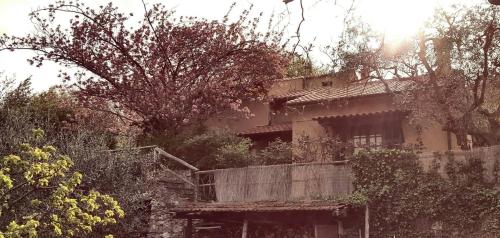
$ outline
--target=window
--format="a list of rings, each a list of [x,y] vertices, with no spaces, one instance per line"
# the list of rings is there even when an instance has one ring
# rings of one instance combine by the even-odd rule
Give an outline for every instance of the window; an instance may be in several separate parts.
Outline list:
[[[383,144],[382,141],[382,135],[380,134],[373,134],[371,135],[361,135],[353,136],[353,145],[355,149],[359,149],[367,147],[371,148],[375,148],[377,149],[381,148]]]
[[[403,142],[403,136],[400,121],[394,120],[389,121],[373,120],[371,121],[353,121],[349,122],[347,126],[339,126],[343,123],[336,124],[340,127],[332,128],[329,133],[332,135],[339,135],[342,140],[349,143],[354,153],[356,153],[361,150],[366,149],[397,148],[401,146]]]
[[[352,144],[354,148],[355,153],[362,149],[369,148],[374,149],[378,149],[382,148],[383,144],[383,131],[381,126],[375,125],[364,125],[360,126],[351,128],[352,138]]]
[[[401,127],[402,119],[401,114],[388,114],[368,116],[356,116],[345,118],[336,118],[325,120],[320,122],[325,128],[330,136],[337,137],[346,143],[346,153],[356,153],[363,149],[399,148],[404,142],[403,132]]]

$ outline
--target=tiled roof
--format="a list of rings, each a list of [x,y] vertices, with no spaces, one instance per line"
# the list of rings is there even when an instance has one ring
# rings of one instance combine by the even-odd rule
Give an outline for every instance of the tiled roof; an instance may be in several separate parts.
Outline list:
[[[386,80],[383,82],[379,81],[367,82],[360,83],[358,82],[349,84],[343,87],[325,87],[314,89],[307,91],[304,95],[297,98],[291,100],[287,102],[288,105],[292,105],[316,102],[356,97],[364,96],[385,94],[387,93],[385,84],[383,83],[385,82],[390,90],[391,91],[396,92],[401,91],[409,87],[414,83],[410,80],[398,80],[394,79],[392,80]]]
[[[197,213],[218,212],[270,212],[293,211],[338,211],[348,207],[345,205],[330,201],[319,201],[297,202],[279,202],[271,201],[268,202],[224,203],[192,203],[184,204],[178,207],[171,209],[172,212],[181,213],[192,213],[199,212]]]
[[[291,123],[287,123],[285,124],[279,124],[273,125],[259,126],[247,129],[242,131],[237,134],[241,135],[250,135],[261,134],[277,132],[291,131],[292,129],[292,125]]]
[[[319,120],[332,119],[336,119],[352,117],[356,117],[371,116],[384,114],[393,113],[401,113],[401,111],[393,109],[389,109],[389,110],[378,111],[370,112],[351,113],[343,114],[339,114],[328,116],[322,116],[313,118],[313,120]]]

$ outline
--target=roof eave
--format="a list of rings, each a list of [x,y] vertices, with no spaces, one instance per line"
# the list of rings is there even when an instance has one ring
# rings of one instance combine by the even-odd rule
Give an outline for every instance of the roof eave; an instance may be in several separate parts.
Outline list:
[[[322,103],[330,103],[341,100],[348,100],[358,98],[363,98],[377,96],[390,95],[390,93],[384,92],[386,93],[381,93],[366,95],[355,96],[347,97],[336,98],[332,99],[314,100],[302,102],[295,102],[291,103],[287,102],[287,106],[297,106],[309,104]]]

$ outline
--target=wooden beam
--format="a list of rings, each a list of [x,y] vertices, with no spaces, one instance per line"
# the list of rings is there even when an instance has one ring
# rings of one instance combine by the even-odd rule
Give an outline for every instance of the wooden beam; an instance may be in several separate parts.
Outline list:
[[[184,237],[187,238],[192,238],[192,234],[193,228],[192,223],[192,219],[188,219],[187,222],[187,226],[186,224],[184,235],[185,233]]]
[[[272,165],[260,165],[250,166],[244,167],[248,169],[257,168],[258,168],[267,167],[265,168],[272,167],[280,167],[287,166],[298,167],[302,166],[321,165],[346,165],[350,163],[350,161],[348,160],[340,160],[338,161],[317,162],[303,163],[284,164]],[[198,174],[209,174],[217,171],[224,170],[226,171],[236,169],[241,169],[239,168],[227,168],[229,169],[224,169],[204,170],[196,172]]]
[[[168,168],[164,166],[160,166],[164,169],[171,174],[178,178],[182,180],[186,183],[192,186],[195,186],[195,184],[194,184],[186,178],[176,173]]]
[[[199,171],[199,169],[181,159],[180,159],[175,156],[174,156],[159,148],[155,148],[155,152],[156,151],[160,154],[182,165],[190,169],[191,170],[195,171]]]
[[[312,224],[320,222],[334,224],[338,219],[332,216],[332,211],[290,211],[268,212],[250,212],[218,211],[205,211],[203,212],[197,211],[191,212],[175,212],[175,219],[184,219],[189,218],[198,219],[202,219],[210,221],[224,222],[228,220],[232,220],[240,224],[241,224],[243,220],[247,220],[252,223],[263,224],[300,224],[305,222],[309,224]]]

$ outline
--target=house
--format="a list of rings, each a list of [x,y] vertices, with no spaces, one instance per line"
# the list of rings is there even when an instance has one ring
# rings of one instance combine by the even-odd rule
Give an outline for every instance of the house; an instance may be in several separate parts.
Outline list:
[[[342,141],[351,143],[356,151],[359,147],[395,147],[417,145],[421,146],[424,151],[445,151],[459,148],[454,135],[444,130],[443,126],[436,123],[428,123],[424,125],[413,125],[407,112],[399,110],[395,103],[394,94],[410,88],[412,84],[412,79],[397,79],[381,81],[349,81],[342,77],[325,76],[292,78],[277,81],[269,91],[269,102],[248,102],[248,106],[255,116],[248,119],[237,119],[225,117],[211,120],[208,124],[213,127],[227,127],[243,136],[251,138],[258,146],[262,146],[277,138],[291,142],[295,145],[300,138],[306,136],[313,138],[328,136],[338,138]]]
[[[172,210],[177,218],[189,220],[187,231],[192,231],[192,219],[202,219],[211,223],[197,228],[206,231],[207,237],[312,237],[318,238],[335,237],[360,237],[364,235],[363,219],[365,213],[338,202],[338,198],[353,193],[352,177],[348,163],[340,158],[315,157],[315,161],[302,161],[299,150],[294,147],[296,163],[284,165],[260,166],[193,172],[196,190],[194,202],[177,207]],[[399,110],[395,104],[393,93],[401,92],[411,87],[412,83],[410,79],[363,82],[346,80],[350,75],[339,75],[335,77],[325,76],[295,78],[276,81],[269,93],[269,100],[265,102],[252,101],[246,104],[256,116],[249,118],[237,118],[227,114],[220,118],[215,118],[206,123],[212,127],[228,127],[242,136],[250,138],[255,142],[257,149],[278,138],[291,142],[295,146],[301,138],[335,137],[340,141],[353,145],[349,154],[368,146],[374,148],[420,145],[424,151],[444,151],[459,148],[452,133],[445,131],[441,125],[434,123],[423,125],[423,129],[411,124],[407,112]],[[301,157],[313,156],[309,154]]]

